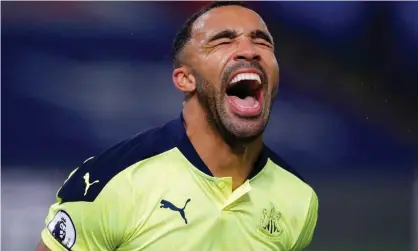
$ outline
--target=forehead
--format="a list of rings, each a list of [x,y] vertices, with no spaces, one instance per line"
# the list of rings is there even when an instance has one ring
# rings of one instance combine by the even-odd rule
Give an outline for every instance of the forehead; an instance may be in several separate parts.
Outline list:
[[[262,19],[257,13],[252,10],[239,6],[223,6],[211,10],[207,12],[197,19],[194,24],[192,30],[195,35],[208,35],[227,29],[241,31],[241,32],[257,30],[257,29],[268,32],[266,25]]]

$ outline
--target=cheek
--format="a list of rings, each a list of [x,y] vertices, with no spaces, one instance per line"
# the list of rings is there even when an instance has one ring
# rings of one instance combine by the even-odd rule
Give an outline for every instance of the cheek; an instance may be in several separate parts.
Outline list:
[[[275,57],[273,57],[270,64],[271,74],[271,80],[273,83],[274,84],[278,84],[279,78],[279,66],[277,61]]]
[[[231,49],[226,47],[223,47],[216,50],[217,51],[213,51],[205,58],[204,67],[206,68],[210,71],[211,75],[210,74],[211,80],[216,81],[219,79],[216,79],[222,77],[223,70],[228,63],[229,60],[232,54],[232,50]]]
[[[219,82],[219,73],[220,71],[217,63],[211,60],[209,61],[210,60],[206,61],[202,64],[202,66],[200,72],[204,78],[206,80],[212,84],[213,86],[214,84]]]
[[[198,94],[202,97],[204,97],[207,99],[212,99],[217,96],[218,90],[216,87],[216,85],[201,73],[195,73],[196,79],[196,85]]]
[[[268,68],[269,82],[270,82],[269,89],[274,97],[277,92],[277,91],[279,83],[279,68],[278,63],[275,57],[272,57],[270,61],[269,63],[268,61]]]

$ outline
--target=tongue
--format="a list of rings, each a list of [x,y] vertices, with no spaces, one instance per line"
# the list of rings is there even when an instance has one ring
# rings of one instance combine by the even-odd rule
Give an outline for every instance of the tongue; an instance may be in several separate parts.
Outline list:
[[[254,107],[256,103],[256,99],[254,97],[250,96],[248,96],[243,99],[240,98],[236,96],[229,96],[229,99],[233,102],[238,106],[245,108],[249,108]]]

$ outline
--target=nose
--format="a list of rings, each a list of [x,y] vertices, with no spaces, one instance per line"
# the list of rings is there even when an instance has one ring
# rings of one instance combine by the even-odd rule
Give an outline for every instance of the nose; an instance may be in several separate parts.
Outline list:
[[[243,40],[245,41],[240,41],[239,46],[234,57],[235,62],[236,61],[239,61],[244,60],[249,62],[254,61],[258,61],[262,58],[261,57],[257,50],[252,42],[253,41]]]

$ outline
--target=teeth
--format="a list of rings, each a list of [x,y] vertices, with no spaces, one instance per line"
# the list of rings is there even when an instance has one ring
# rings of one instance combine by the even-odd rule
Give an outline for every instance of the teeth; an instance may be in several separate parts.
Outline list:
[[[230,84],[234,84],[240,81],[245,80],[255,80],[259,83],[257,84],[261,84],[261,79],[259,75],[255,73],[240,73],[234,77],[230,83]]]

